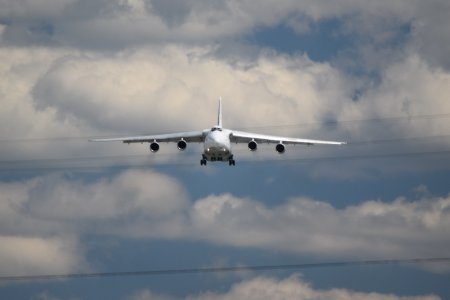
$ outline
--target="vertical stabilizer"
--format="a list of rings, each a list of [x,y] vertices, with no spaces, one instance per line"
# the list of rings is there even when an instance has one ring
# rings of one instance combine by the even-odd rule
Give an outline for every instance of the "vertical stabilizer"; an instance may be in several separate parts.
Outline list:
[[[222,128],[222,103],[221,105],[222,101],[222,99],[223,98],[219,97],[219,102],[218,117],[217,126],[221,128]]]

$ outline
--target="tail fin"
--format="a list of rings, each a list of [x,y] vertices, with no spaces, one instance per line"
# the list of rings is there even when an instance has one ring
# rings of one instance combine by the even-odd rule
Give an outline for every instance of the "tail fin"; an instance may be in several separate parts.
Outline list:
[[[222,128],[222,107],[221,102],[222,104],[222,99],[223,98],[219,97],[219,102],[218,117],[217,126],[220,128]]]

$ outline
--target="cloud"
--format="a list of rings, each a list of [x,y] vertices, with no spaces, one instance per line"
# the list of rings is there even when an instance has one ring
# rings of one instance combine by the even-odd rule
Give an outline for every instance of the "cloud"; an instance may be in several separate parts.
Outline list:
[[[36,167],[70,166],[83,168],[120,163],[104,160],[99,156],[139,156],[148,154],[147,146],[87,143],[87,136],[152,133],[205,128],[215,123],[216,97],[224,97],[225,126],[234,127],[272,126],[264,132],[282,135],[369,142],[338,149],[316,147],[289,152],[284,158],[347,155],[354,158],[358,155],[446,150],[448,118],[426,118],[413,120],[348,123],[339,121],[448,113],[449,75],[448,1],[369,1],[339,0],[328,3],[308,0],[296,1],[202,1],[112,0],[66,0],[57,2],[48,0],[0,0],[0,104],[1,169],[3,173]],[[9,246],[0,248],[0,269],[13,273],[64,273],[88,268],[80,241],[86,233],[141,239],[157,238],[204,241],[221,245],[279,251],[302,255],[351,258],[362,254],[379,257],[448,255],[449,197],[437,197],[427,194],[420,200],[398,199],[387,201],[362,199],[360,204],[341,208],[310,198],[277,199],[276,205],[268,207],[255,199],[228,194],[210,195],[201,199],[191,199],[183,186],[174,178],[151,171],[131,171],[89,181],[59,174],[0,183],[0,242]],[[253,33],[275,26],[288,26],[298,35],[315,35],[314,29],[328,21],[337,22],[331,33],[339,39],[349,38],[352,51],[346,49],[330,62],[314,62],[306,54],[282,54],[252,44]],[[345,161],[345,169],[337,162],[315,163],[304,169],[312,175],[354,179],[391,171],[407,173],[446,168],[446,158],[433,156],[432,160],[416,159],[386,164],[371,160]],[[124,164],[176,160],[174,147],[162,149],[158,155]],[[237,147],[238,159],[266,159],[266,152],[251,154]],[[284,280],[265,279],[267,286],[279,285]],[[343,297],[360,297],[355,292],[343,290]],[[326,121],[338,121],[337,127],[322,126]],[[329,291],[309,289],[326,298]],[[305,123],[311,125],[275,127],[276,125]],[[430,139],[414,141],[414,137],[437,136]],[[204,297],[226,297],[212,292]],[[70,137],[55,142],[51,137]],[[141,297],[160,297],[149,292]],[[28,251],[31,247],[41,249],[35,253]],[[376,140],[395,141],[370,144]],[[56,257],[54,262],[45,261],[50,256]],[[76,157],[95,157],[78,161]]]
[[[182,127],[196,129],[210,126],[215,122],[216,100],[220,95],[224,98],[225,120],[231,126],[257,126],[282,122],[291,123],[298,122],[299,117],[303,122],[314,122],[330,116],[347,99],[350,92],[339,72],[327,64],[314,63],[306,57],[290,57],[264,53],[255,61],[242,61],[242,65],[231,65],[226,61],[213,57],[214,47],[187,47],[169,46],[126,51],[115,54],[80,52],[73,50],[2,48],[2,75],[5,80],[0,90],[6,95],[2,109],[4,136],[8,133],[21,137],[44,137],[83,134],[83,130],[94,130],[132,132],[141,132],[145,130],[160,131],[178,130]],[[241,107],[253,107],[253,114],[247,114]]]
[[[79,271],[86,269],[87,264],[84,258],[83,252],[76,238],[60,237],[15,236],[4,235],[0,234],[0,267],[2,274],[6,276],[42,274],[62,274]]]
[[[147,290],[143,290],[136,292],[132,295],[126,298],[128,300],[172,300],[176,298],[174,298],[166,295],[162,295],[154,293],[152,291],[145,289]]]
[[[279,279],[264,277],[257,277],[245,280],[235,284],[227,291],[222,293],[218,293],[210,291],[195,295],[188,296],[187,299],[192,300],[215,300],[238,299],[290,299],[313,300],[347,300],[351,299],[378,300],[436,300],[441,299],[437,296],[432,295],[412,296],[402,296],[391,294],[372,293],[358,292],[346,289],[337,289],[324,290],[316,289],[306,282],[298,275],[293,275],[287,278]],[[128,299],[136,300],[159,299],[172,299],[168,297],[155,295],[150,290],[144,290],[137,293]]]
[[[427,5],[421,2],[418,8],[422,16],[416,19],[412,26],[412,31],[411,48],[415,50],[428,62],[435,67],[450,70],[450,61],[449,57],[450,51],[450,38],[444,29],[449,25],[449,19],[445,17],[450,10],[450,4],[446,1],[433,1],[432,5]]]
[[[77,0],[63,0],[55,2],[51,0],[29,0],[9,1],[7,0],[0,2],[0,18],[8,20],[12,20],[31,21],[44,20],[48,18],[52,19],[59,16],[64,13],[64,9]]]
[[[443,96],[450,92],[450,74],[439,68],[433,68],[417,55],[410,55],[392,64],[384,70],[379,85],[369,89],[355,102],[347,102],[348,106],[343,111],[342,119],[351,119],[366,118],[384,116],[406,117],[403,121],[381,123],[382,126],[375,126],[369,122],[363,123],[358,126],[351,127],[353,138],[360,139],[368,136],[373,139],[386,137],[386,128],[389,128],[391,134],[402,138],[416,136],[438,136],[446,134],[444,129],[449,126],[449,119],[445,118],[430,119],[426,121],[407,121],[407,116],[418,116],[437,115],[441,112],[450,111],[450,106]],[[449,145],[444,139],[436,143],[438,144]]]
[[[384,68],[408,53],[417,54],[431,65],[448,70],[450,65],[450,42],[445,30],[450,25],[447,16],[450,9],[447,0],[434,0],[430,3],[406,0],[396,1],[365,1],[343,0],[328,2],[320,2],[307,0],[297,1],[292,0],[255,2],[251,1],[216,1],[206,4],[202,1],[116,0],[112,1],[98,0],[89,1],[73,0],[60,1],[56,4],[49,0],[27,1],[6,0],[0,4],[1,43],[8,46],[47,45],[53,47],[70,47],[81,50],[92,49],[109,52],[151,45],[161,45],[172,43],[201,47],[213,44],[220,45],[223,54],[233,48],[240,47],[240,51],[230,50],[234,52],[243,52],[244,47],[252,38],[253,33],[275,26],[287,26],[300,35],[315,34],[314,28],[325,22],[336,21],[332,34],[340,39],[349,38],[352,42],[338,53],[339,61],[338,65],[351,66],[358,71],[364,70],[370,74],[382,72]],[[253,56],[256,51],[246,51]]]
[[[0,17],[7,26],[7,32],[11,32],[9,42],[15,42],[14,35],[37,35],[45,39],[45,34],[58,45],[68,45],[85,48],[121,48],[151,43],[171,42],[198,43],[239,39],[257,29],[283,24],[297,28],[296,24],[300,24],[300,34],[312,27],[304,24],[315,23],[334,19],[345,23],[342,30],[336,29],[340,34],[349,35],[357,34],[365,42],[370,35],[371,43],[382,41],[403,26],[412,27],[411,45],[428,59],[448,66],[448,40],[443,29],[448,22],[446,16],[450,8],[446,0],[434,0],[430,3],[425,4],[421,1],[365,1],[343,0],[328,2],[320,2],[307,0],[299,1],[286,0],[282,1],[265,1],[261,4],[250,1],[216,1],[206,4],[201,1],[174,1],[118,0],[112,1],[98,0],[92,1],[70,0],[60,1],[56,4],[49,0],[29,1],[16,1],[10,0],[1,2]],[[35,43],[36,39],[31,38],[28,42]],[[13,28],[24,28],[22,31]]]
[[[118,236],[126,238],[147,239],[156,238],[186,240],[200,240],[220,245],[282,251],[287,253],[322,257],[359,258],[383,258],[447,256],[450,248],[447,228],[450,224],[450,197],[433,197],[426,194],[422,200],[411,201],[404,198],[398,198],[391,202],[373,201],[363,201],[359,204],[338,209],[327,203],[308,198],[299,197],[290,199],[272,207],[268,207],[256,200],[241,198],[229,194],[213,195],[194,201],[189,200],[183,186],[171,177],[150,171],[131,170],[117,175],[109,179],[104,178],[90,183],[59,176],[37,177],[24,182],[3,183],[1,187],[3,192],[0,210],[1,235],[16,237],[26,236],[39,237],[51,235],[69,235],[82,236],[95,230],[96,234]]]
[[[449,74],[444,64],[431,61],[428,57],[445,57],[445,47],[437,47],[441,52],[435,55],[426,45],[437,45],[427,41],[417,22],[430,23],[436,7],[447,8],[439,1],[427,10],[420,11],[416,2],[407,5],[402,1],[395,4],[385,1],[364,5],[351,1],[341,1],[342,7],[336,4],[304,3],[312,5],[300,5],[294,1],[267,2],[267,7],[249,2],[219,2],[205,6],[196,1],[190,1],[180,6],[158,1],[92,1],[87,12],[86,2],[68,1],[50,11],[50,20],[62,25],[52,36],[52,40],[67,26],[88,26],[79,33],[92,34],[97,42],[103,43],[91,22],[107,22],[97,30],[111,30],[110,35],[117,38],[134,38],[134,32],[141,22],[157,22],[157,26],[145,26],[163,35],[180,31],[183,37],[187,27],[212,22],[206,29],[222,28],[221,22],[241,23],[225,17],[229,14],[249,20],[248,28],[257,28],[261,23],[276,24],[289,12],[297,17],[295,22],[304,24],[303,16],[315,20],[343,18],[340,28],[350,34],[359,29],[363,31],[357,34],[374,37],[373,46],[362,45],[363,68],[376,69],[377,79],[369,76],[357,78],[332,62],[316,62],[301,54],[286,55],[256,48],[250,56],[243,54],[224,54],[222,42],[186,43],[180,38],[159,43],[141,43],[123,42],[124,50],[84,50],[84,46],[56,47],[50,42],[40,47],[0,47],[2,81],[0,91],[3,96],[0,111],[0,134],[7,141],[0,151],[3,160],[19,160],[39,158],[146,155],[149,148],[138,145],[126,147],[118,143],[96,145],[85,143],[88,136],[129,135],[203,129],[215,124],[216,97],[224,97],[225,126],[233,127],[273,126],[266,133],[311,138],[356,141],[391,140],[395,142],[367,147],[345,147],[345,155],[354,156],[378,153],[431,152],[449,147],[445,138],[434,138],[428,143],[403,143],[397,139],[446,135],[449,118],[430,118],[428,122],[408,121],[407,117],[449,111],[450,107],[445,100],[448,93]],[[423,160],[381,167],[372,161],[352,162],[345,172],[334,173],[331,169],[318,164],[311,170],[311,175],[346,178],[364,176],[368,169],[378,172],[405,171],[442,168],[443,164]],[[32,23],[43,13],[27,1],[21,9],[6,1],[3,18],[20,19],[21,14]],[[338,123],[338,127],[322,126],[324,122],[381,118],[386,116],[405,117],[401,122],[382,122]],[[341,155],[343,150],[331,147],[316,147],[301,158]],[[55,144],[44,139],[54,137],[86,137]],[[396,39],[399,30],[408,40],[392,47],[385,40]],[[40,143],[12,142],[11,139],[44,138]],[[244,151],[238,156],[250,160],[257,156]],[[109,26],[108,22],[132,22],[127,26]],[[7,32],[14,23],[4,22],[1,32]],[[153,160],[169,161],[160,152]],[[298,158],[298,152],[287,152],[288,158]],[[312,124],[300,126],[278,126],[284,124]],[[261,17],[274,12],[273,20]],[[406,30],[401,24],[413,22]],[[355,16],[355,22],[345,16]],[[363,21],[369,22],[364,26],[358,26]],[[111,165],[97,161],[97,165]]]
[[[305,198],[294,198],[270,209],[255,200],[237,198],[228,194],[217,196],[211,196],[197,201],[192,208],[191,216],[195,234],[215,243],[232,245],[240,247],[252,247],[281,250],[292,253],[324,256],[357,257],[415,257],[439,255],[448,255],[447,235],[444,230],[449,225],[450,219],[447,213],[450,202],[450,198],[435,198],[412,202],[400,198],[390,203],[378,201],[367,201],[355,206],[349,206],[343,209],[337,209],[327,203]],[[430,243],[435,245],[430,248]]]
[[[230,128],[268,126],[263,133],[311,138],[368,142],[393,139],[394,143],[372,144],[368,147],[349,146],[339,150],[334,147],[317,147],[303,154],[302,158],[339,155],[360,155],[386,153],[402,153],[411,151],[424,152],[440,150],[448,146],[447,140],[435,138],[426,143],[402,144],[401,139],[432,136],[445,136],[450,118],[429,118],[427,122],[407,118],[422,115],[431,115],[450,110],[446,97],[450,79],[448,71],[430,65],[418,55],[408,55],[384,69],[378,85],[366,79],[356,80],[328,63],[317,63],[302,55],[284,55],[262,50],[256,59],[243,59],[236,63],[217,57],[213,46],[201,47],[168,45],[142,48],[113,53],[85,52],[70,49],[34,48],[1,48],[0,55],[5,58],[2,62],[0,91],[5,95],[0,112],[2,125],[0,131],[5,142],[0,152],[4,160],[17,160],[43,158],[108,156],[147,155],[149,148],[138,145],[126,147],[119,143],[99,144],[87,143],[88,136],[114,136],[172,132],[207,128],[215,123],[216,98],[221,95],[224,100],[224,125]],[[333,174],[331,168],[313,167],[311,175],[348,178],[365,175],[363,170],[372,169],[382,172],[389,172],[395,167],[396,171],[442,168],[443,164],[419,160],[412,164],[397,164],[382,168],[370,160],[347,165],[346,171]],[[356,123],[344,121],[391,117],[404,117],[401,121],[360,122]],[[238,156],[245,159],[258,157],[246,151],[243,145]],[[22,138],[41,138],[40,142],[10,142]],[[162,151],[151,160],[167,161],[170,156],[164,156]],[[46,138],[69,137],[69,140],[56,143]],[[288,151],[284,157],[297,158],[298,151]],[[337,127],[323,126],[326,122],[337,120]],[[272,147],[270,151],[260,151],[262,156],[274,154]],[[96,160],[97,165],[112,164]],[[83,167],[82,162],[68,162]],[[294,126],[282,126],[285,124],[307,124]],[[170,159],[177,158],[172,151]],[[38,165],[37,161],[26,166]],[[70,137],[86,137],[77,140]]]
[[[76,56],[61,60],[52,66],[49,70],[37,83],[34,89],[34,98],[36,106],[41,109],[54,108],[61,118],[73,118],[89,123],[92,127],[112,129],[126,128],[136,130],[146,128],[151,120],[154,130],[166,130],[176,127],[187,126],[200,129],[213,123],[217,103],[213,99],[223,96],[225,101],[226,121],[246,125],[263,125],[261,118],[267,125],[281,119],[288,124],[301,118],[303,122],[312,122],[331,114],[347,98],[346,87],[339,78],[339,72],[326,64],[314,63],[307,58],[302,56],[291,58],[269,54],[262,54],[256,62],[243,62],[244,67],[231,65],[224,61],[214,57],[210,48],[189,48],[174,46],[160,48],[151,48],[127,52],[112,56],[104,55]],[[242,107],[253,106],[253,114],[246,114]]]
[[[45,48],[5,48],[1,49],[3,82],[0,89],[5,95],[4,104],[0,110],[2,127],[1,131],[5,146],[1,149],[3,160],[17,160],[41,158],[84,157],[103,155],[148,155],[148,147],[137,145],[125,147],[119,143],[101,144],[86,143],[89,135],[129,135],[203,129],[215,124],[218,96],[224,97],[224,125],[231,127],[260,126],[284,123],[313,122],[335,117],[346,98],[349,91],[340,73],[327,64],[315,63],[303,56],[296,57],[280,56],[274,53],[263,53],[256,61],[244,60],[239,64],[231,64],[214,56],[214,47],[188,47],[174,45],[125,51],[114,54]],[[272,133],[314,137],[317,127],[284,127]],[[52,137],[69,137],[67,141],[52,142]],[[331,137],[332,132],[324,131],[316,137]],[[249,114],[243,107],[253,107]],[[14,141],[37,138],[37,141]],[[86,137],[77,140],[70,137]]]
[[[183,211],[186,206],[186,190],[172,178],[151,172],[131,171],[122,173],[110,180],[105,179],[92,184],[88,184],[75,180],[70,180],[59,175],[52,175],[45,177],[39,177],[23,182],[1,183],[0,210],[0,268],[5,275],[62,274],[89,270],[89,266],[84,257],[84,252],[78,240],[85,234],[92,233],[116,235],[123,235],[129,237],[137,236],[173,238],[179,236],[182,229]]]
[[[10,234],[62,234],[63,232],[74,233],[84,232],[84,226],[94,226],[105,233],[117,232],[122,234],[127,233],[138,235],[140,231],[145,231],[147,236],[162,236],[166,237],[179,235],[180,228],[177,219],[182,219],[181,213],[186,210],[187,202],[186,190],[173,178],[160,174],[148,171],[135,171],[124,172],[111,179],[103,179],[91,184],[76,180],[71,180],[60,175],[52,175],[31,179],[23,183],[1,183],[2,188],[5,192],[0,213],[2,226],[2,232]],[[139,230],[139,223],[156,226],[153,228],[143,228]],[[126,225],[131,223],[133,230],[129,233]],[[113,228],[109,227],[114,224]]]

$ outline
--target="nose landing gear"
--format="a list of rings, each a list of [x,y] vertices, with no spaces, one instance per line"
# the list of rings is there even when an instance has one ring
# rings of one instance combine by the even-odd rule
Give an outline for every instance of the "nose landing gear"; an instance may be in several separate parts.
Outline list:
[[[235,166],[235,161],[232,154],[229,159],[229,166]]]

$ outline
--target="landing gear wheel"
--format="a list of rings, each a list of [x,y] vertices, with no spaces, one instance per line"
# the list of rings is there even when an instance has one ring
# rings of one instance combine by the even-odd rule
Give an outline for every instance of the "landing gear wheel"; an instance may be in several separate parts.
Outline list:
[[[200,160],[200,162],[201,166],[205,165],[206,167],[207,161],[204,159]]]
[[[235,166],[235,162],[234,157],[232,154],[229,158],[229,166]]]

